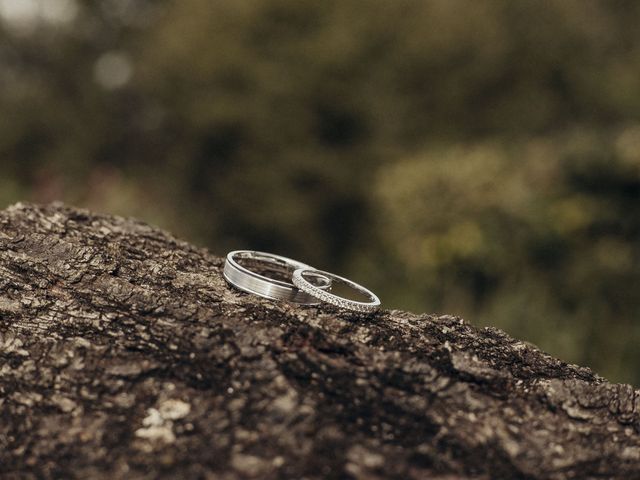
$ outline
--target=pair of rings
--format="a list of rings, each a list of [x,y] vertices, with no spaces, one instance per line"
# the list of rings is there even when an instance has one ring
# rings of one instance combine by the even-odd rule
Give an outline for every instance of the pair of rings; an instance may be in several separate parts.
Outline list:
[[[243,291],[271,299],[288,301],[293,303],[305,305],[314,305],[323,301],[339,307],[360,312],[369,313],[379,309],[380,301],[374,293],[362,286],[350,280],[332,273],[315,269],[306,264],[281,256],[268,253],[246,250],[239,250],[228,253],[225,263],[223,273],[224,278],[233,286]],[[366,302],[353,300],[332,293],[331,288],[336,284],[343,284],[367,298]],[[270,277],[264,274],[269,271]]]

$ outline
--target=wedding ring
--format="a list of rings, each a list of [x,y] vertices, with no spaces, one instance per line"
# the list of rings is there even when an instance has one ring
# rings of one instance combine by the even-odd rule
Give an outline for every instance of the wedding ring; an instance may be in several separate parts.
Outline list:
[[[381,303],[379,299],[374,293],[362,286],[346,278],[327,272],[318,270],[308,267],[302,267],[294,271],[292,278],[293,284],[302,291],[318,299],[339,307],[360,312],[370,313],[376,310],[380,307]],[[332,281],[333,286],[337,282],[345,284],[360,293],[369,298],[371,302],[362,302],[348,299],[334,294],[319,288],[305,278],[305,275],[320,278],[327,278]]]
[[[225,263],[223,273],[224,278],[233,286],[243,291],[263,297],[276,300],[283,300],[299,304],[307,304],[311,305],[319,303],[316,298],[300,290],[288,281],[291,277],[291,272],[297,269],[311,268],[308,265],[285,257],[268,253],[248,250],[239,250],[228,253]],[[313,286],[321,291],[330,287],[331,282],[327,277],[316,276],[317,284]],[[258,272],[268,271],[280,278],[272,278]],[[253,265],[254,269],[250,269],[242,265],[239,261],[246,265]]]

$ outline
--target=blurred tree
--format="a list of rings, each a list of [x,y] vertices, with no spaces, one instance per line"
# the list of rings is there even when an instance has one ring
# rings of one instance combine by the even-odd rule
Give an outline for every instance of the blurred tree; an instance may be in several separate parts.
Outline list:
[[[640,156],[636,148],[640,142],[640,131],[637,127],[606,136],[583,132],[513,144],[496,142],[437,148],[382,169],[377,187],[380,211],[379,230],[387,233],[387,247],[398,259],[403,273],[412,286],[406,293],[394,293],[419,310],[426,303],[442,311],[455,312],[488,325],[498,325],[583,364],[597,364],[605,357],[607,373],[618,378],[635,378],[640,330],[638,322],[637,286],[640,282],[640,244],[632,239],[640,238]]]

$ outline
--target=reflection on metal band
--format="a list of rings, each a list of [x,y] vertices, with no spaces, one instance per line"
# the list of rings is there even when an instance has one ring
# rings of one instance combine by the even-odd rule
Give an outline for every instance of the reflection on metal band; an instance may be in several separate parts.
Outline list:
[[[289,282],[275,278],[271,278],[244,266],[240,262],[244,261],[262,266],[261,270],[267,270],[285,272],[290,276],[294,270],[301,268],[311,268],[306,264],[281,256],[263,252],[242,250],[230,252],[226,258],[223,274],[226,280],[235,287],[243,291],[271,299],[287,301],[300,304],[315,304],[319,303],[316,298],[300,290]],[[319,283],[316,287],[323,291],[329,288],[331,283],[327,278],[317,277]]]

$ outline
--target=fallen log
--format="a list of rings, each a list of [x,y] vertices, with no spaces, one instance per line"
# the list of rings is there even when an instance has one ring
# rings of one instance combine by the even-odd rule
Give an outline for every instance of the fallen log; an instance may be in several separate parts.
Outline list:
[[[476,328],[458,317],[410,313],[396,310],[361,315],[327,307],[302,307],[267,300],[231,289],[221,275],[223,259],[138,221],[93,213],[56,204],[45,206],[18,204],[0,212],[0,478],[280,478],[541,479],[640,478],[640,392],[628,385],[610,384],[586,368],[567,364],[494,328]]]

